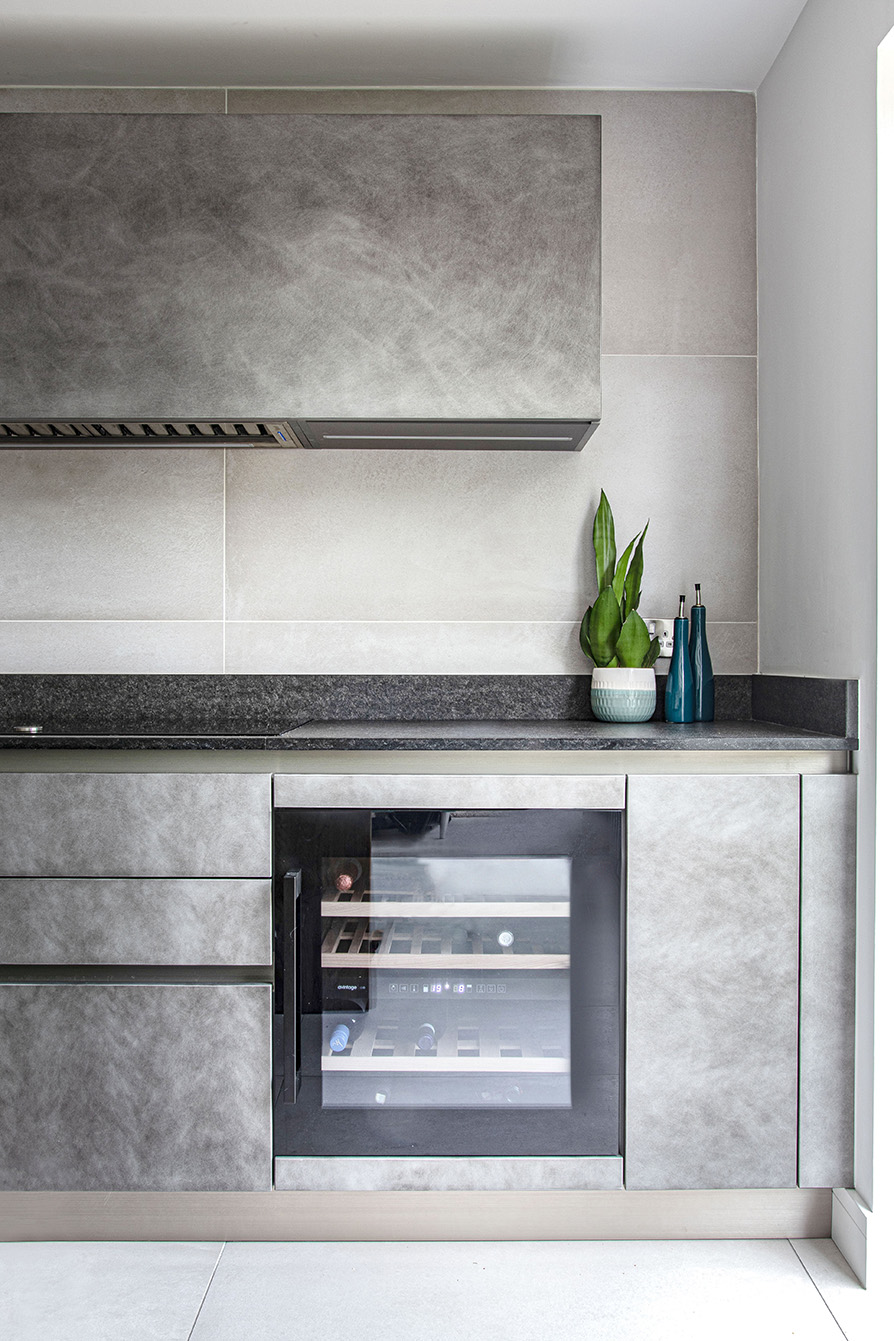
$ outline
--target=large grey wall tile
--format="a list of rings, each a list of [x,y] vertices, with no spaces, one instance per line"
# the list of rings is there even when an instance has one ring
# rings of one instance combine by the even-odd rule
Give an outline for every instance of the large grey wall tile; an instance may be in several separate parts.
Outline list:
[[[0,876],[50,876],[265,877],[271,875],[270,782],[266,775],[224,774],[67,773],[63,774],[17,773],[0,776]]]
[[[228,622],[226,636],[226,672],[239,674],[315,672],[341,674],[544,674],[585,673],[588,667],[579,647],[579,622],[473,622],[421,621],[391,622]]]
[[[226,109],[226,93],[224,89],[203,88],[29,87],[0,87],[0,113],[98,113],[103,114],[128,113],[223,113]]]
[[[630,358],[604,360],[605,420],[582,453],[560,458],[532,453],[429,453],[411,466],[402,452],[228,452],[227,505],[228,618],[236,620],[353,621],[577,621],[593,597],[592,519],[602,486],[612,501],[619,535],[628,538],[650,518],[642,607],[654,615],[674,613],[677,595],[700,580],[711,620],[756,620],[757,509],[756,374],[754,359]]]
[[[214,965],[268,965],[272,962],[270,881],[260,880],[72,879],[0,878],[0,964]]]
[[[691,603],[693,582],[700,581],[709,621],[754,622],[757,618],[756,584],[758,527],[757,505],[756,360],[749,358],[609,358],[604,360],[605,415],[592,465],[594,486],[604,487],[614,507],[619,533],[630,537],[646,518],[652,519],[646,543],[643,607],[653,613],[676,608],[676,596],[685,590]]]
[[[755,102],[751,94],[693,92],[604,94],[603,348],[608,353],[756,355]]]
[[[708,622],[707,634],[714,673],[733,674],[755,674],[758,669],[758,622],[725,623],[712,620]],[[693,599],[691,592],[688,600]]]
[[[718,1188],[795,1186],[797,1156],[799,788],[797,777],[678,777],[632,776],[628,780],[627,1062],[625,1180],[627,1188]]]
[[[209,449],[108,451],[96,449],[61,451],[39,449],[0,451],[0,570],[3,574],[0,617],[7,619],[72,619],[201,620],[221,616],[220,578],[223,541],[223,452]]]
[[[580,652],[579,621],[417,621],[400,622],[296,621],[243,622],[229,621],[226,627],[226,672],[234,674],[297,674],[309,672],[339,674],[534,674],[541,675],[586,674],[593,666]],[[707,628],[715,673],[750,674],[757,670],[757,623],[714,623]],[[669,606],[662,613],[669,617],[673,612]]]
[[[7,191],[0,182],[0,237],[11,296],[0,340],[6,383],[4,414],[9,417],[369,417],[593,417],[599,414],[599,120],[591,117],[95,116],[38,117],[27,114],[0,118]]]
[[[271,1182],[270,988],[262,985],[214,986],[177,985],[155,986],[0,985],[0,1088],[5,1100],[0,1135],[0,1186],[12,1190],[268,1190]]]
[[[214,674],[223,672],[224,622],[109,620],[0,620],[0,674],[30,674],[38,671],[47,674]]]
[[[856,776],[805,776],[802,780],[800,1072],[799,1139],[799,1185],[809,1187],[850,1187],[853,1181],[854,1131],[856,854]]]

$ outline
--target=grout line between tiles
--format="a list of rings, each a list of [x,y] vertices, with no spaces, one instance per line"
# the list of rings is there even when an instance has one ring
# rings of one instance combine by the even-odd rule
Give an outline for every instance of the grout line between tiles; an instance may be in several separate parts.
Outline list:
[[[0,617],[0,623],[88,623],[92,624],[113,623],[160,623],[164,624],[199,623],[219,623],[219,616],[203,618],[196,617],[164,618],[132,616],[97,616],[93,617],[73,616],[13,617]]]
[[[463,626],[500,624],[511,625],[523,624],[527,626],[534,625],[578,627],[580,620],[557,620],[521,618],[512,620],[500,619],[422,620],[394,618],[390,619],[357,619],[349,618],[330,620],[306,619],[256,619],[242,618],[231,621],[235,624],[280,624],[287,625],[330,624],[334,625],[357,624],[403,624],[422,625],[435,624],[439,626],[450,624]],[[757,621],[714,620],[707,623],[717,626],[754,627]],[[11,620],[7,622],[29,622]],[[54,622],[52,621],[31,621],[35,622]]]
[[[191,1341],[203,1307],[206,1300],[224,1251],[227,1245],[225,1240],[221,1245],[219,1252],[207,1284],[198,1307],[193,1323],[187,1336],[185,1341]]]
[[[807,1276],[823,1303],[833,1321],[843,1337],[848,1341],[847,1335],[819,1286],[815,1280],[806,1264],[798,1252],[794,1241],[789,1238],[788,1242],[794,1254],[802,1269]]]

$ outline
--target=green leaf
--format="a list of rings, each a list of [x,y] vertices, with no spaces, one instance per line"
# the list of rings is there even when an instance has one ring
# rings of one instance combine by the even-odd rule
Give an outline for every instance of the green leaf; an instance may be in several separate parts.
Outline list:
[[[587,608],[581,622],[579,638],[581,649],[588,658],[592,659],[592,654],[589,641],[589,622],[593,606]]]
[[[592,657],[597,667],[604,667],[610,664],[616,653],[616,647],[621,627],[620,608],[612,587],[608,585],[601,591],[593,608],[589,622],[589,639]]]
[[[593,540],[596,567],[597,589],[600,594],[611,582],[614,574],[616,553],[613,514],[604,491],[602,491],[594,522]]]
[[[630,668],[641,668],[650,649],[650,639],[646,624],[636,611],[632,611],[624,623],[617,640],[616,653],[622,666]]]
[[[660,640],[655,636],[651,641],[648,653],[643,664],[643,668],[650,668],[654,666],[658,658],[660,651]]]
[[[624,587],[628,564],[636,540],[635,536],[622,555],[617,565],[612,583],[612,587],[621,608],[622,619],[626,616],[624,596]]]
[[[626,611],[629,613],[637,610],[641,595],[641,586],[643,571],[643,546],[649,523],[649,521],[640,536],[632,559],[630,563],[626,584]]]

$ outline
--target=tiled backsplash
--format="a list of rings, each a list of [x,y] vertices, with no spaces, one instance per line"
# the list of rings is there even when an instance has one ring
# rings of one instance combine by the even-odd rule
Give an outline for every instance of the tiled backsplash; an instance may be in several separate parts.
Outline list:
[[[754,228],[754,99],[734,93],[315,93],[282,91],[229,93],[228,112],[347,111],[589,112],[603,116],[603,423],[582,453],[576,455],[261,451],[10,451],[0,455],[0,672],[575,674],[588,669],[577,645],[578,618],[593,594],[588,532],[601,487],[611,498],[622,543],[649,518],[643,613],[672,616],[678,592],[703,585],[715,670],[751,673],[757,666],[757,489]],[[181,111],[207,112],[219,90],[0,90],[0,111]]]

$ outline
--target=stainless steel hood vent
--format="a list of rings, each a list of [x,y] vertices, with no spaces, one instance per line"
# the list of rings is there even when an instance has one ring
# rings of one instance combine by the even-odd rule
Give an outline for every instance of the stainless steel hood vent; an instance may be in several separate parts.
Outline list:
[[[32,419],[27,421],[0,421],[0,447],[41,447],[52,448],[75,447],[106,448],[240,446],[302,446],[286,421],[220,421],[200,420],[118,421],[46,420]]]
[[[318,449],[343,449],[534,450],[579,451],[598,424],[598,420],[554,421],[518,421],[496,420],[480,421],[404,420],[315,420],[289,420],[294,433],[306,447]]]
[[[30,419],[26,421],[0,421],[0,447],[55,448],[264,447],[301,447],[312,449],[541,450],[573,452],[580,450],[598,424],[598,420],[538,421],[354,420],[295,419],[270,421],[178,420],[139,421]]]

